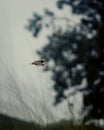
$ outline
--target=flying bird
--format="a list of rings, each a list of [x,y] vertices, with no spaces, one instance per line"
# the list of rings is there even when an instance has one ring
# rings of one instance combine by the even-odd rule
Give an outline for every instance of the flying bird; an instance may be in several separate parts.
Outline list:
[[[45,64],[45,60],[43,59],[39,60],[37,60],[31,63],[33,65],[40,66],[44,66]]]

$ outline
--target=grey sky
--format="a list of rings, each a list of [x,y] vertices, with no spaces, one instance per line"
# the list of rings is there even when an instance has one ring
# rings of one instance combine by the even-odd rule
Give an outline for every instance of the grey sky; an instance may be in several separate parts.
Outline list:
[[[61,118],[64,117],[68,118],[67,111],[67,107],[62,105],[57,107],[58,108],[53,108],[51,105],[53,100],[52,96],[53,98],[54,93],[51,87],[52,86],[52,82],[49,77],[50,77],[50,73],[44,73],[42,72],[42,68],[37,68],[29,64],[35,59],[38,59],[38,57],[35,53],[36,50],[41,48],[47,40],[46,37],[47,31],[45,30],[42,32],[39,39],[34,39],[30,33],[25,29],[25,25],[28,23],[27,19],[32,17],[33,12],[35,11],[40,13],[44,13],[43,12],[44,7],[47,7],[52,10],[56,11],[56,14],[60,16],[65,16],[69,13],[69,9],[67,8],[66,7],[64,12],[57,10],[55,3],[56,0],[0,0],[0,64],[0,83],[2,84],[0,90],[0,105],[0,111],[5,112],[3,113],[8,113],[11,115],[20,117],[27,118],[25,109],[23,113],[22,107],[17,99],[18,94],[13,96],[13,92],[9,91],[7,91],[6,87],[13,90],[13,88],[16,92],[17,88],[22,94],[22,97],[28,106],[32,108],[34,111],[34,108],[38,107],[39,104],[34,106],[33,103],[33,99],[34,99],[38,102],[43,102],[43,98],[44,98],[44,102],[48,102],[46,101],[49,100],[49,103],[47,105],[52,112],[57,118]],[[10,82],[10,77],[7,73],[3,64],[5,64],[8,69],[15,80],[17,82],[17,86],[16,86],[12,83],[12,79]],[[77,19],[72,15],[70,13],[70,17],[73,17],[73,19]]]

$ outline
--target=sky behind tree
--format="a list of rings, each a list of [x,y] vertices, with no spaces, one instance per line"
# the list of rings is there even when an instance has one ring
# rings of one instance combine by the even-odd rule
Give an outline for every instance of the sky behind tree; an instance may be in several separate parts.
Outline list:
[[[37,0],[9,0],[11,1],[5,0],[0,0],[0,31],[0,37],[1,41],[0,44],[0,59],[1,63],[0,72],[1,70],[0,77],[0,82],[3,84],[7,83],[6,86],[8,87],[9,83],[7,73],[3,67],[3,66],[2,62],[7,65],[7,66],[9,70],[13,76],[17,75],[16,79],[18,84],[19,89],[21,92],[25,102],[29,105],[34,109],[34,106],[32,106],[33,96],[38,101],[42,102],[43,97],[44,95],[44,101],[48,101],[46,100],[49,99],[49,102],[48,107],[52,109],[53,114],[60,118],[66,117],[66,118],[70,117],[67,114],[67,108],[65,105],[63,106],[64,103],[56,108],[52,108],[52,105],[54,92],[52,89],[52,82],[49,77],[52,74],[48,73],[43,73],[42,68],[37,68],[29,64],[35,60],[33,59],[38,59],[38,55],[36,55],[36,50],[40,49],[43,45],[44,46],[47,41],[46,34],[50,33],[45,30],[43,30],[39,37],[40,38],[34,39],[34,38],[26,29],[25,27],[28,21],[28,18],[32,17],[32,16],[34,12],[43,13],[44,8],[49,8],[51,11],[51,9],[56,12],[56,15],[61,16],[65,16],[69,15],[69,11],[71,11],[71,9],[67,8],[66,6],[65,11],[58,10],[55,4],[56,0],[43,0],[45,1]],[[21,117],[21,113],[19,112],[22,110],[18,110],[17,115],[16,112],[12,113],[12,109],[9,108],[11,105],[13,109],[21,106],[17,106],[19,102],[15,104],[14,101],[13,97],[7,90],[6,92],[3,86],[0,92],[0,104],[4,104],[0,107],[0,111],[14,115]],[[70,17],[74,19],[75,20],[79,20],[70,13]],[[14,88],[9,88],[12,89],[16,89]],[[8,98],[10,98],[9,102]],[[37,98],[38,96],[39,100]]]

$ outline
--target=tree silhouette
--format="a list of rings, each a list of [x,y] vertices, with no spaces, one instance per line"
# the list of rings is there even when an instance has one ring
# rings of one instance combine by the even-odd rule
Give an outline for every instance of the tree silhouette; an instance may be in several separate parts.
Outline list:
[[[93,1],[87,0],[80,0],[82,1],[74,0],[58,0],[57,3],[58,7],[61,8],[65,5],[71,5],[73,10],[73,13],[79,14],[83,14],[84,16],[84,18],[82,20],[82,24],[86,27],[88,31],[95,31],[96,33],[95,39],[96,39],[94,48],[92,48],[92,55],[89,57],[88,62],[85,68],[86,68],[86,77],[88,85],[87,86],[88,90],[86,91],[88,92],[84,97],[84,105],[87,106],[92,106],[91,110],[89,114],[90,114],[92,118],[98,118],[96,119],[103,118],[104,118],[104,104],[102,100],[104,97],[104,59],[104,1],[102,0],[91,0]]]
[[[54,30],[51,36],[48,36],[48,40],[49,42],[42,50],[38,51],[38,53],[42,58],[43,56],[49,61],[48,64],[49,64],[47,68],[45,68],[45,72],[51,70],[53,73],[52,79],[56,82],[55,83],[53,87],[56,92],[55,104],[56,104],[62,101],[62,99],[67,98],[67,95],[65,95],[65,90],[72,88],[70,87],[75,87],[78,91],[82,92],[84,96],[84,106],[83,110],[87,110],[90,105],[90,109],[89,113],[85,119],[86,120],[90,119],[89,118],[93,119],[97,119],[104,118],[104,104],[102,99],[104,98],[104,43],[104,9],[104,1],[102,0],[91,0],[93,1],[87,0],[57,0],[57,5],[59,9],[63,9],[63,6],[71,6],[73,10],[73,13],[78,14],[82,14],[81,24],[71,27],[67,25],[67,29],[68,30],[64,31],[60,28]],[[34,18],[30,20],[28,27],[29,30],[33,32],[34,36],[38,36],[39,33],[43,26],[49,28],[50,26],[55,27],[54,21],[58,19],[61,20],[63,19],[68,23],[70,22],[70,20],[66,18],[60,18],[56,17],[54,13],[48,10],[45,10],[45,15],[41,16],[37,14],[34,15]],[[86,79],[87,83],[83,88],[80,88],[80,84],[82,83],[83,79]],[[45,18],[49,16],[50,22],[46,23],[44,23],[44,18]],[[52,61],[54,66],[50,66],[50,61]]]

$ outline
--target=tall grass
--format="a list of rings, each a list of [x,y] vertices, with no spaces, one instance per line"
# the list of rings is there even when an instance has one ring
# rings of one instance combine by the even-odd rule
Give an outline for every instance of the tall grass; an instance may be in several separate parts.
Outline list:
[[[41,102],[37,101],[35,98],[33,99],[34,109],[30,107],[24,99],[26,99],[23,96],[19,85],[23,86],[25,89],[25,85],[21,79],[18,80],[18,76],[17,76],[15,71],[13,71],[11,72],[7,64],[1,59],[0,60],[0,70],[2,67],[2,71],[4,71],[4,73],[3,74],[8,77],[8,81],[4,82],[0,81],[0,88],[5,88],[5,89],[7,93],[10,92],[15,95],[15,98],[19,101],[21,108],[24,113],[25,110],[27,117],[28,115],[29,119],[35,123],[41,125],[36,127],[34,127],[36,126],[30,123],[29,127],[26,122],[23,127],[21,124],[19,127],[19,124],[14,121],[14,119],[11,121],[14,122],[14,130],[74,130],[100,130],[100,128],[97,128],[93,126],[83,126],[83,124],[80,124],[76,118],[75,114],[74,114],[73,110],[70,105],[69,101],[68,100],[67,104],[68,102],[69,114],[70,112],[73,118],[73,122],[74,120],[75,124],[70,123],[69,121],[65,122],[54,123],[57,121],[55,115],[54,117],[51,111],[47,105],[46,101],[44,100]],[[41,89],[42,92],[40,93],[43,93],[43,99],[45,99],[44,91]],[[0,123],[0,130],[4,128],[1,128],[1,124],[5,122]],[[51,122],[55,122],[52,124],[49,125],[47,124]],[[7,129],[5,127],[5,130],[8,130],[9,128],[9,125]],[[14,116],[15,116],[16,111],[15,109]],[[9,110],[11,107],[12,106],[9,106]],[[7,122],[6,121],[4,126],[5,126]],[[13,129],[11,128],[9,129],[11,130]],[[6,104],[5,107],[7,107]],[[26,117],[25,120],[27,120]],[[42,85],[41,87],[43,87]],[[7,114],[9,114],[8,112]],[[9,100],[8,101],[9,103]]]
[[[0,68],[4,76],[7,77],[8,81],[2,82],[1,80],[0,83],[0,88],[6,89],[4,90],[8,93],[10,92],[13,96],[14,94],[14,99],[15,97],[17,101],[18,100],[20,104],[19,105],[21,106],[21,110],[24,110],[22,111],[27,113],[26,114],[30,120],[34,122],[34,123],[38,123],[39,124],[44,125],[50,122],[55,122],[55,120],[56,120],[44,99],[45,99],[44,95],[43,90],[41,90],[43,94],[42,96],[43,100],[43,101],[36,100],[37,97],[33,99],[33,103],[34,109],[30,106],[32,105],[29,106],[25,99],[25,96],[24,98],[20,87],[26,88],[24,87],[26,87],[24,82],[19,78],[14,70],[11,71],[8,65],[0,58]],[[15,116],[16,111],[15,109],[14,116]],[[5,106],[6,107],[7,107],[6,103]],[[7,114],[9,114],[8,111]],[[8,102],[9,104],[9,99]],[[25,119],[27,120],[26,117]],[[41,87],[43,87],[42,85]],[[12,106],[8,106],[10,107]],[[7,108],[9,109],[11,108]],[[14,100],[15,102],[15,99]]]

